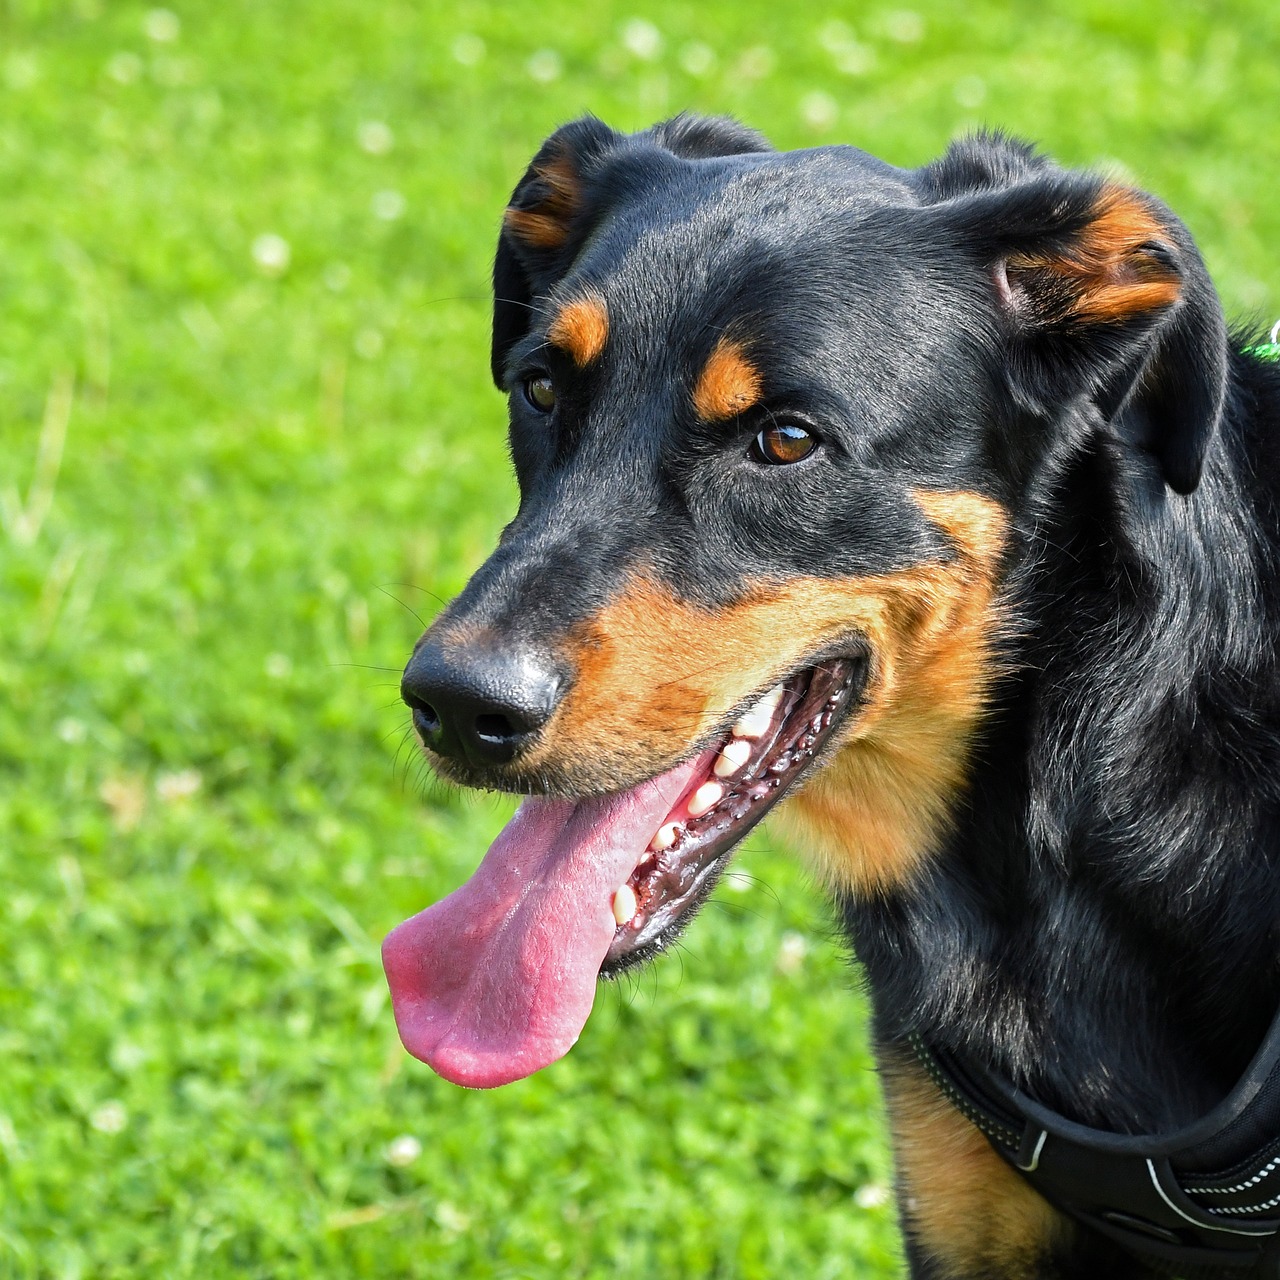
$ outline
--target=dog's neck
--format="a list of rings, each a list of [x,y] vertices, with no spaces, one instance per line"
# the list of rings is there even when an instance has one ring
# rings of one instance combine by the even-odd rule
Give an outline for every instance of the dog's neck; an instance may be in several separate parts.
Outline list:
[[[1010,672],[999,682],[969,753],[967,785],[954,801],[950,823],[910,877],[883,890],[841,894],[845,922],[871,982],[882,1035],[914,1026],[1002,1068],[1036,1095],[1085,1122],[1131,1132],[1165,1129],[1200,1115],[1231,1088],[1266,1029],[1280,994],[1276,933],[1280,918],[1280,684],[1276,669],[1276,514],[1257,503],[1280,479],[1256,475],[1258,449],[1244,438],[1280,429],[1280,409],[1262,422],[1244,368],[1199,490],[1188,498],[1141,490],[1125,470],[1122,453],[1104,447],[1079,461],[1051,518],[1030,523],[1008,591],[1019,622],[1007,642]],[[1236,461],[1253,456],[1253,473]]]

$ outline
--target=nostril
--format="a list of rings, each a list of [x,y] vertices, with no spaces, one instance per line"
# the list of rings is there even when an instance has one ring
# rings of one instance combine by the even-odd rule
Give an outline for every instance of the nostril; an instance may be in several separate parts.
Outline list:
[[[413,699],[408,702],[412,712],[413,723],[421,735],[437,734],[441,727],[441,720],[439,715],[432,705],[417,699]]]
[[[512,724],[507,716],[499,714],[481,714],[475,718],[475,729],[477,738],[488,744],[506,746],[520,733]]]
[[[432,755],[480,766],[506,764],[530,748],[554,713],[564,686],[565,676],[546,656],[517,649],[493,649],[477,644],[443,644],[433,640],[423,643],[411,658],[401,682],[402,697],[411,710],[414,732]]]

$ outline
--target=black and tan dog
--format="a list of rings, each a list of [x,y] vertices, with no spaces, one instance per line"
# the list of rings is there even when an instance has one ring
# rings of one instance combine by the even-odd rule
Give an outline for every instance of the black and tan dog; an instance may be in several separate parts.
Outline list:
[[[1280,593],[1280,369],[1229,338],[1214,290],[1184,225],[1153,197],[1092,175],[1065,171],[1000,135],[972,138],[921,170],[899,170],[847,146],[781,154],[735,122],[683,117],[630,137],[588,118],[557,131],[536,155],[507,208],[495,268],[493,375],[507,393],[521,506],[492,557],[420,641],[402,686],[431,761],[445,779],[531,795],[465,887],[391,934],[384,953],[404,1043],[452,1081],[486,1087],[523,1076],[568,1051],[589,1013],[597,979],[659,952],[688,920],[745,832],[773,806],[829,885],[870,983],[912,1273],[918,1276],[1130,1275],[1139,1263],[1049,1205],[948,1101],[906,1046],[911,1034],[980,1060],[1062,1115],[1116,1133],[1157,1133],[1195,1120],[1233,1087],[1280,1004]]]

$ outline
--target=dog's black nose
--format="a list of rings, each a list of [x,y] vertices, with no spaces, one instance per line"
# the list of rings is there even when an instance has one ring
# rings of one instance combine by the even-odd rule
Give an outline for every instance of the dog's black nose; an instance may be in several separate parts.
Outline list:
[[[428,639],[412,657],[402,677],[401,695],[412,711],[414,726],[424,743],[435,753],[479,765],[507,763],[532,743],[554,712],[567,684],[564,673],[551,661],[525,652],[474,646],[443,645]]]

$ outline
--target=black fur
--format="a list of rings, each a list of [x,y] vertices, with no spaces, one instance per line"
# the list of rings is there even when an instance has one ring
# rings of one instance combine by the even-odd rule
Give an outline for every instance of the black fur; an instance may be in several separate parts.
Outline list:
[[[1065,249],[1088,225],[1104,185],[997,134],[969,138],[920,171],[897,170],[850,147],[781,154],[734,122],[680,119],[628,138],[589,118],[554,134],[514,193],[517,208],[537,204],[540,165],[567,155],[582,188],[564,246],[535,252],[504,234],[495,266],[494,377],[512,396],[511,445],[522,493],[519,515],[452,615],[527,644],[552,643],[605,601],[629,567],[649,563],[687,600],[726,605],[749,583],[799,574],[835,577],[886,573],[950,554],[908,493],[914,487],[979,491],[1004,507],[1012,529],[1001,594],[1011,619],[1003,665],[950,832],[916,881],[881,898],[842,900],[842,917],[873,992],[878,1039],[895,1042],[911,1028],[986,1060],[1065,1116],[1125,1133],[1156,1132],[1196,1119],[1231,1089],[1280,1001],[1280,570],[1279,367],[1245,353],[1245,337],[1229,340],[1215,293],[1188,231],[1164,206],[1142,197],[1163,233],[1141,252],[1180,282],[1181,301],[1109,323],[1081,324],[1038,275],[1008,268],[1023,256]],[[727,427],[699,424],[681,397],[722,332],[740,335],[765,374],[766,402]],[[595,367],[578,371],[545,346],[545,327],[555,299],[595,282],[610,298],[609,355]],[[794,467],[763,468],[750,458],[750,441],[769,419],[806,422],[823,440],[819,454]],[[1123,1273],[1110,1247],[1086,1241],[1045,1267],[1062,1276]],[[548,372],[561,396],[553,422],[528,406],[521,386]],[[517,788],[540,784],[511,773],[467,779]],[[912,1274],[934,1274],[914,1249]]]
[[[1280,684],[1276,672],[1277,594],[1274,495],[1280,486],[1274,441],[1280,426],[1280,370],[1238,353],[1229,358],[1229,391],[1200,485],[1188,499],[1153,484],[1115,440],[1102,437],[1070,459],[1053,490],[1026,513],[1010,586],[1024,622],[1012,655],[1016,662],[988,716],[956,831],[913,892],[888,903],[844,903],[844,914],[889,1034],[911,1022],[996,1063],[1043,1101],[1084,1122],[1133,1134],[1181,1126],[1205,1112],[1233,1086],[1274,1015],[1280,990],[1277,860],[1280,855]]]

